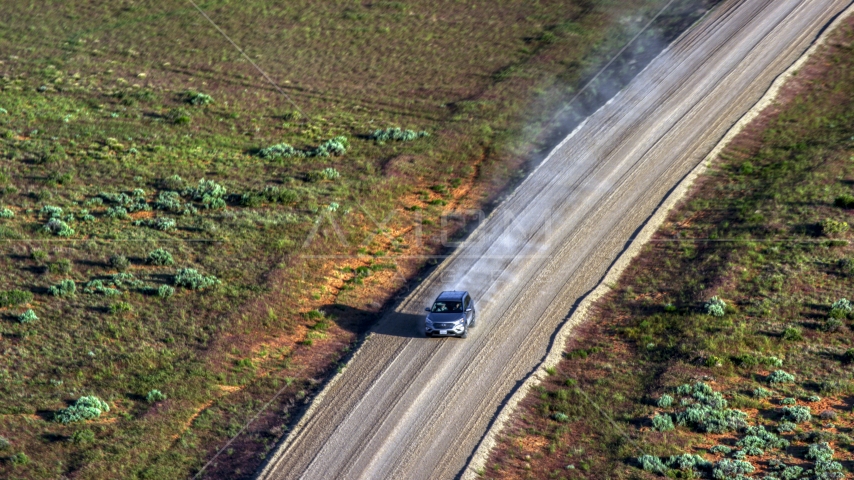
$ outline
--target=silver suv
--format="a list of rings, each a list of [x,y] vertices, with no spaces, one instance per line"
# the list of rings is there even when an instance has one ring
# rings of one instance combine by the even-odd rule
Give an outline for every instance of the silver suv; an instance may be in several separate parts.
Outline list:
[[[455,336],[461,338],[466,338],[468,329],[474,327],[476,312],[474,302],[468,292],[462,291],[443,291],[436,299],[433,306],[425,309],[428,313],[425,322],[425,332],[427,337],[438,336]]]

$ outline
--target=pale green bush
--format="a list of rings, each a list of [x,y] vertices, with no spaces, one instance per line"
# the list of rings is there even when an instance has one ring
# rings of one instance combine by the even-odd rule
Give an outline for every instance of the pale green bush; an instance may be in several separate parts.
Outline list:
[[[390,141],[400,141],[404,142],[408,141],[412,141],[416,139],[429,136],[429,133],[425,131],[417,132],[410,130],[404,130],[400,128],[389,128],[387,129],[380,129],[376,130],[370,134],[370,138],[374,139],[376,142],[381,144]]]
[[[165,400],[166,396],[160,391],[156,389],[152,389],[146,394],[146,399],[148,403],[156,403],[154,402]]]
[[[795,381],[795,377],[793,375],[786,372],[782,370],[776,370],[769,375],[768,378],[769,383],[772,384],[792,383]]]
[[[95,396],[82,396],[73,405],[57,412],[54,417],[55,421],[65,424],[89,420],[100,417],[104,413],[109,412],[109,407],[107,403]]]
[[[811,409],[806,406],[787,406],[782,408],[783,418],[786,420],[796,423],[801,423],[809,421],[811,418]]]
[[[721,317],[725,314],[726,303],[721,299],[717,296],[713,296],[705,305],[705,309],[707,314],[712,316]]]
[[[61,297],[73,297],[76,293],[76,286],[75,282],[71,279],[64,279],[59,283],[50,287],[49,289],[49,293],[54,296]]]
[[[163,298],[168,298],[174,295],[175,289],[168,285],[161,285],[157,290],[158,297]]]
[[[28,309],[22,313],[18,317],[18,321],[23,324],[34,323],[38,318],[34,311],[32,309]]]
[[[50,218],[43,228],[44,231],[48,232],[61,237],[69,237],[75,234],[74,229],[70,227],[67,223],[57,218]]]
[[[175,285],[195,290],[199,290],[220,284],[221,283],[215,276],[209,275],[208,276],[200,274],[196,269],[188,268],[183,268],[178,271],[174,279]]]
[[[60,218],[63,212],[63,209],[59,207],[50,205],[45,205],[40,209],[39,214],[44,217],[51,218]]]
[[[150,264],[160,266],[170,266],[174,264],[174,259],[170,252],[162,248],[158,248],[148,253],[146,261]]]
[[[118,271],[122,272],[128,269],[130,265],[130,261],[124,255],[118,254],[113,254],[109,259],[109,265]]]
[[[827,218],[818,223],[822,234],[829,237],[835,237],[841,235],[849,230],[849,223],[842,221],[838,221],[828,218]]]
[[[660,431],[669,431],[675,428],[671,417],[667,414],[659,414],[652,418],[652,424],[654,429]]]

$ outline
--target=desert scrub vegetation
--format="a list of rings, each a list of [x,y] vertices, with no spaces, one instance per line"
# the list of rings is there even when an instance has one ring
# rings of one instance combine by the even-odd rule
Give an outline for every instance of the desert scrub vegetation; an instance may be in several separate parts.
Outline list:
[[[85,421],[98,418],[104,413],[109,412],[109,407],[106,402],[95,396],[84,396],[79,398],[70,406],[55,412],[54,421],[65,424]]]
[[[157,266],[170,266],[174,264],[174,260],[172,254],[168,251],[162,248],[158,248],[149,252],[146,258],[147,263]]]
[[[168,397],[160,391],[156,389],[151,389],[146,395],[146,401],[149,403],[153,403],[164,400]]]
[[[215,276],[202,274],[195,269],[191,268],[181,268],[176,274],[173,281],[176,286],[180,286],[194,290],[202,290],[222,283]]]
[[[429,133],[425,131],[416,132],[412,130],[406,130],[396,127],[392,128],[378,129],[372,132],[369,137],[378,143],[383,144],[390,141],[406,142],[415,140],[419,138],[428,137]]]
[[[345,154],[349,146],[349,141],[346,136],[338,136],[320,143],[318,146],[304,149],[297,149],[286,143],[276,144],[259,150],[258,154],[261,158],[270,159],[304,158],[319,157],[341,156]]]
[[[485,478],[586,478],[843,479],[851,476],[854,385],[850,367],[854,353],[850,297],[853,282],[851,234],[841,208],[851,208],[840,197],[850,194],[854,154],[854,94],[846,87],[854,81],[854,54],[831,47],[841,64],[817,60],[827,84],[803,83],[793,91],[793,99],[763,120],[759,131],[746,130],[725,150],[684,201],[668,217],[651,242],[628,267],[612,291],[591,307],[587,323],[572,340],[556,374],[548,377],[525,400],[487,464]],[[567,422],[554,421],[556,411],[570,416]],[[599,346],[597,354],[575,354]],[[854,37],[853,25],[845,27],[849,39]]]
[[[487,203],[518,172],[530,147],[527,126],[548,119],[571,94],[564,86],[576,89],[639,32],[636,22],[612,23],[611,19],[640,18],[645,22],[664,2],[594,2],[588,6],[557,1],[476,4],[497,23],[486,25],[460,3],[447,8],[429,2],[346,5],[313,1],[308,9],[285,1],[260,17],[251,1],[230,12],[238,35],[258,61],[293,97],[302,113],[258,82],[242,62],[232,63],[234,49],[196,31],[198,14],[153,3],[138,10],[114,10],[68,3],[62,15],[12,0],[3,4],[4,28],[0,44],[6,54],[0,70],[0,205],[15,214],[0,221],[2,243],[0,291],[17,289],[34,293],[34,302],[4,309],[0,344],[0,408],[4,433],[33,461],[12,471],[7,461],[0,463],[0,478],[191,478],[214,450],[282,387],[288,388],[238,440],[245,455],[222,456],[200,477],[227,478],[249,475],[316,386],[307,379],[322,378],[370,319],[342,317],[343,328],[331,328],[312,339],[317,349],[285,342],[286,349],[250,359],[258,368],[235,369],[225,358],[249,358],[251,349],[315,323],[301,314],[332,302],[362,308],[401,286],[380,268],[352,283],[340,294],[324,280],[341,266],[304,258],[353,254],[323,222],[312,245],[303,246],[318,218],[338,221],[348,245],[359,245],[390,212],[402,212],[386,226],[401,232],[410,222],[410,198],[436,184],[453,188],[429,193],[420,213],[427,238],[439,232],[443,207],[474,185],[488,197],[461,199]],[[42,413],[94,391],[114,407],[108,422],[92,421],[93,443],[64,442],[76,429],[44,420]],[[380,145],[366,134],[378,127],[417,125],[435,138]],[[403,236],[386,245],[381,234],[365,255],[383,257],[417,255],[433,248]],[[693,3],[654,25],[671,38],[691,23],[709,3]],[[620,79],[628,78],[663,47],[640,38],[630,60],[617,60]],[[220,287],[195,290],[173,284],[176,268],[191,268],[221,280]],[[40,230],[55,213],[38,214],[44,205],[63,209],[56,217],[75,232],[66,238]],[[228,189],[226,194],[194,198],[200,177]],[[119,252],[141,287],[116,273],[108,258]],[[286,158],[262,159],[258,150],[276,144],[293,145]],[[76,282],[77,296],[53,296],[48,289],[65,278]],[[174,255],[174,265],[147,263],[147,254],[160,247]],[[170,399],[150,407],[143,396],[153,388],[168,391]],[[336,35],[320,35],[321,28],[295,36],[291,23],[335,29]],[[310,173],[330,168],[340,174],[334,181],[309,181]],[[202,92],[216,100],[206,106],[194,105],[186,91]],[[21,325],[14,317],[30,306],[41,320]],[[110,307],[120,301],[131,305],[133,313],[111,316]],[[69,274],[45,270],[66,258],[73,267]],[[453,22],[451,31],[425,20],[436,14]],[[401,280],[415,275],[416,266],[404,261],[399,270]],[[55,32],[67,32],[68,44],[44,43]],[[510,64],[500,85],[493,83],[492,72]],[[105,25],[132,25],[151,30],[141,37],[137,28],[101,28]],[[395,52],[356,46],[377,44],[379,38]],[[275,315],[255,312],[256,304],[270,305]],[[33,47],[13,61],[9,57],[23,45]],[[241,351],[233,354],[226,338],[233,338]],[[158,53],[155,66],[141,50]],[[240,385],[239,394],[219,388]],[[274,61],[288,51],[288,64]],[[441,85],[423,81],[442,77]]]
[[[28,309],[18,315],[17,319],[18,319],[19,323],[25,324],[34,322],[39,319],[32,309]]]
[[[33,295],[31,292],[15,289],[7,291],[0,291],[0,308],[4,308],[21,305],[29,303],[33,300]]]
[[[204,93],[190,90],[184,92],[180,95],[183,101],[190,104],[197,106],[204,106],[213,103],[213,97],[209,95]]]

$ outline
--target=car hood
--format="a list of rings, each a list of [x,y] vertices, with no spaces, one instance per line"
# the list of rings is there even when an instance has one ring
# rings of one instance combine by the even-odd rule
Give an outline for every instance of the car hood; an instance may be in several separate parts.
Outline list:
[[[453,322],[464,318],[464,313],[429,313],[426,318],[428,320],[432,322],[440,322],[438,323],[447,322]]]

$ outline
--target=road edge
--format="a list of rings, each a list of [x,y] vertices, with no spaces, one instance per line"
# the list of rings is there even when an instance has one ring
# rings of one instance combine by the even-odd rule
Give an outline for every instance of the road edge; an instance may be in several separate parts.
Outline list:
[[[705,172],[714,160],[733,139],[766,108],[774,102],[784,84],[804,65],[846,18],[854,13],[854,2],[850,4],[836,16],[797,60],[774,80],[766,92],[727,132],[704,159],[675,186],[643,226],[641,230],[616,260],[596,287],[581,301],[576,309],[564,322],[558,330],[551,347],[542,361],[506,402],[487,431],[462,472],[461,480],[474,480],[480,477],[492,450],[497,443],[498,435],[517,410],[520,403],[532,388],[543,381],[548,375],[544,369],[556,366],[562,358],[564,348],[573,329],[585,320],[590,306],[610,290],[610,285],[617,282],[625,269],[664,222],[672,209],[688,192],[697,178]]]

